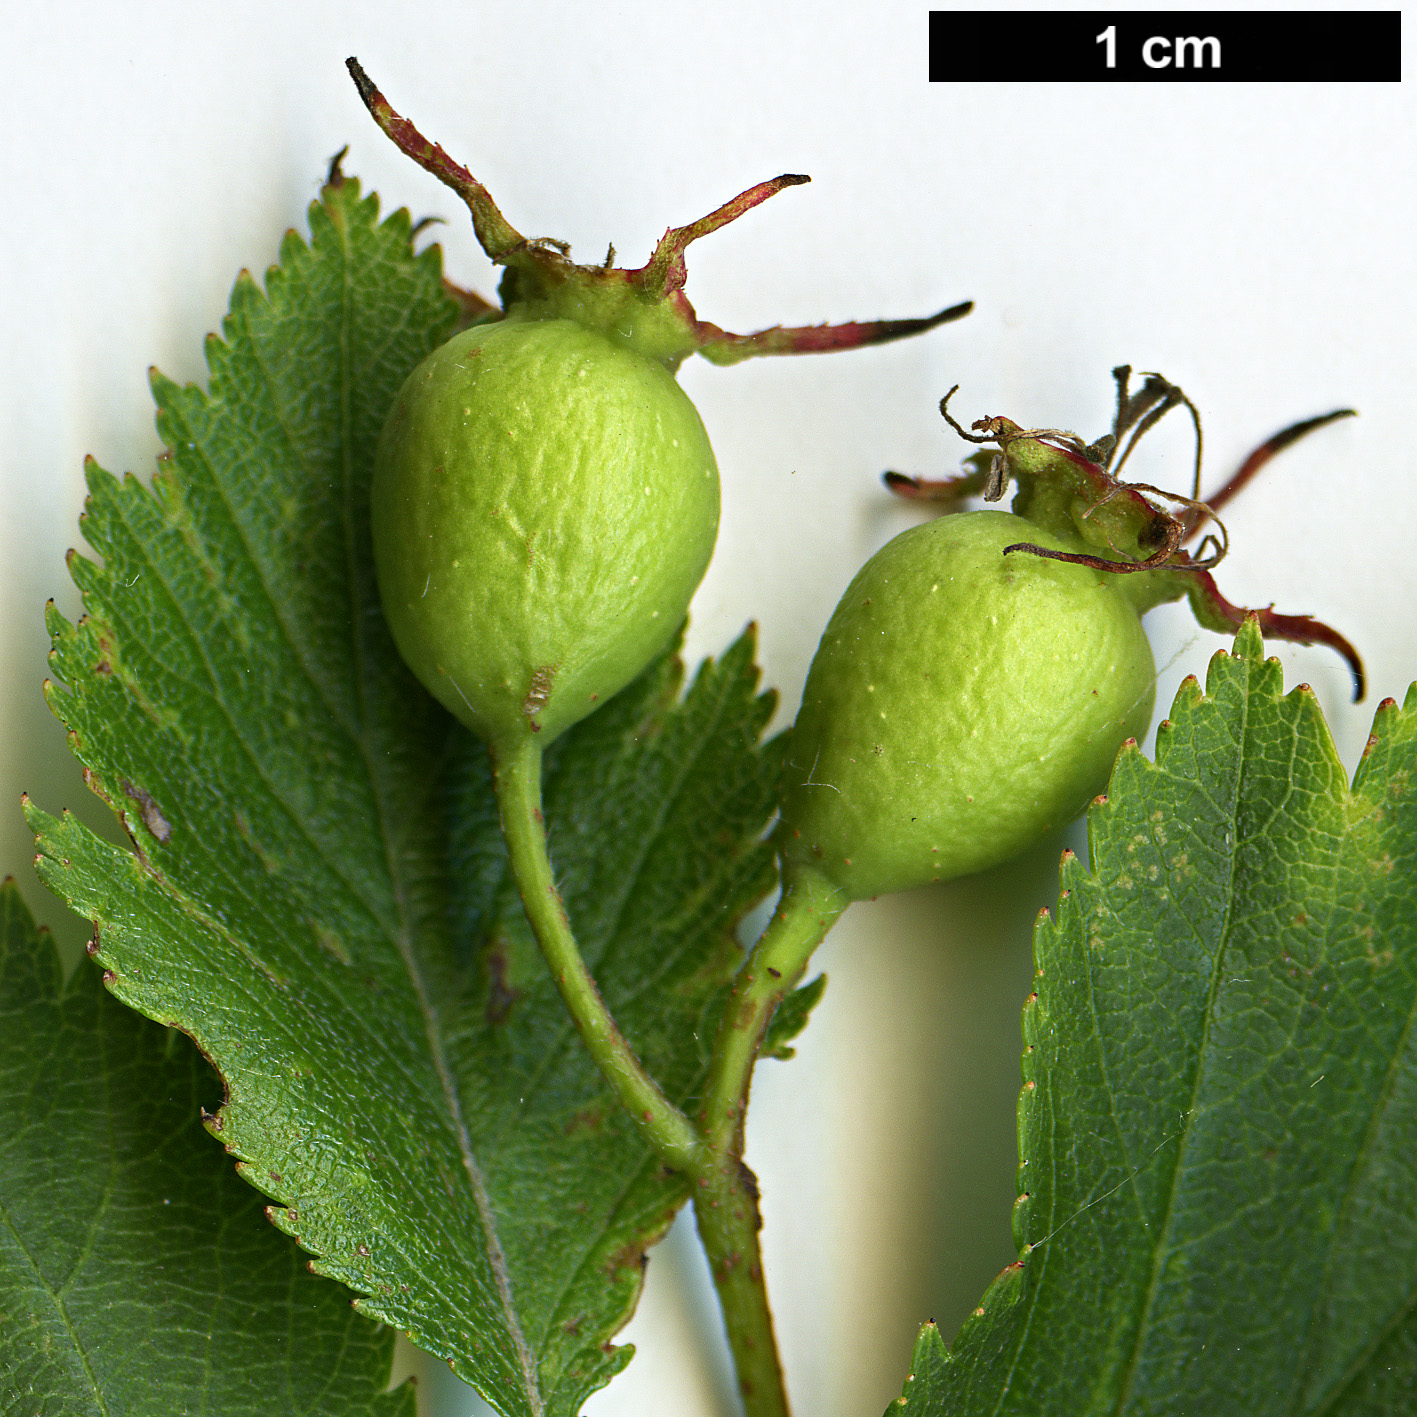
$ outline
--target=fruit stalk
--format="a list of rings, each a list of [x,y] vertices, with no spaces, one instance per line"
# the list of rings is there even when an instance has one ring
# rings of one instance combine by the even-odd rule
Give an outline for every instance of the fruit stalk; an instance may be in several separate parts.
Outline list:
[[[704,1145],[694,1125],[667,1097],[646,1070],[616,1024],[582,956],[570,928],[566,910],[554,882],[541,807],[541,744],[529,735],[516,749],[493,756],[494,784],[511,865],[524,906],[555,983],[592,1058],[661,1161],[675,1170],[695,1172],[703,1161]]]
[[[747,1417],[787,1417],[788,1410],[763,1276],[758,1237],[761,1224],[756,1177],[743,1161],[743,1125],[753,1069],[771,1020],[786,994],[797,986],[812,953],[849,902],[843,892],[809,867],[790,874],[775,914],[735,980],[716,1037],[701,1121],[708,1159],[698,1165],[694,1195],[696,1223],[717,1291]]]
[[[763,1274],[758,1238],[761,1223],[756,1178],[738,1155],[718,1154],[696,1179],[694,1193],[695,1220],[716,1287],[746,1417],[790,1417]]]
[[[617,1026],[579,950],[554,881],[541,808],[542,748],[530,735],[513,749],[493,753],[494,784],[511,866],[526,911],[556,985],[594,1062],[663,1164],[692,1178],[696,1221],[716,1286],[747,1417],[787,1417],[789,1413],[756,1236],[761,1225],[756,1180],[741,1159],[741,1128],[729,1123],[722,1146],[710,1146],[696,1126],[666,1097]],[[797,922],[794,929],[767,932],[777,943],[755,950],[747,973],[751,1005],[742,1017],[730,1006],[719,1039],[729,1044],[724,1096],[745,1099],[751,1067],[773,1009],[804,968],[807,956],[827,926],[814,934],[821,909],[807,920],[802,909],[777,914]],[[732,1105],[726,1110],[736,1119],[742,1112]]]
[[[716,1156],[741,1155],[743,1123],[754,1066],[770,1021],[785,996],[799,984],[811,955],[849,903],[846,893],[810,866],[793,864],[784,876],[784,886],[778,908],[735,981],[722,1018],[714,1048],[702,1120],[707,1139]]]

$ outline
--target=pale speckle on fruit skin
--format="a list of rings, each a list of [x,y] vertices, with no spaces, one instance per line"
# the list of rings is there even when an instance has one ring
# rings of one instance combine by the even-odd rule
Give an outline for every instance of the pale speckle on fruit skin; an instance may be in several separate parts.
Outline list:
[[[999,562],[1005,543],[1045,539],[1005,512],[954,515],[906,532],[863,568],[824,634],[807,686],[791,748],[783,808],[787,858],[854,862],[850,872],[835,866],[828,874],[853,900],[979,870],[1022,849],[1041,832],[1075,814],[1105,780],[1116,737],[1144,730],[1155,672],[1136,612],[1124,597],[1096,593],[1100,573],[1062,570],[1059,563],[1003,574]],[[903,640],[911,646],[903,663],[894,652]],[[863,616],[885,633],[867,636]],[[1041,633],[1030,628],[1039,614],[1047,621]],[[1109,681],[1099,673],[1104,664],[1116,670]],[[930,548],[918,555],[911,537]]]

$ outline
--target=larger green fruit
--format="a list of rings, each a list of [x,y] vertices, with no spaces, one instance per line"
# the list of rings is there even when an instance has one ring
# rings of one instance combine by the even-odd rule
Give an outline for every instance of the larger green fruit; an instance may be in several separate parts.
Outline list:
[[[396,399],[379,446],[371,501],[376,561],[383,605],[399,649],[419,677],[451,711],[487,741],[504,748],[533,730],[552,738],[624,686],[673,637],[711,557],[719,515],[719,477],[707,435],[693,405],[664,366],[569,320],[507,320],[459,334],[416,367]]]
[[[533,743],[540,748],[626,685],[665,647],[679,627],[713,550],[720,510],[717,468],[702,422],[673,375],[692,352],[724,365],[754,356],[851,348],[912,335],[968,313],[968,301],[925,318],[764,330],[739,336],[699,318],[684,294],[686,248],[787,187],[809,180],[789,173],[751,188],[696,222],[668,230],[643,267],[589,266],[574,264],[562,242],[526,239],[510,225],[481,183],[393,110],[355,60],[347,66],[374,119],[402,150],[463,197],[486,255],[503,267],[502,305],[417,366],[395,400],[377,450],[371,512],[380,597],[396,643],[418,678],[453,713],[489,743],[498,761]]]
[[[811,668],[791,740],[781,839],[784,858],[816,869],[856,900],[969,873],[1006,860],[1051,828],[1069,822],[1104,786],[1121,743],[1145,732],[1151,716],[1155,671],[1149,644],[1120,576],[1003,549],[1018,542],[1067,549],[1035,525],[1006,512],[982,511],[944,517],[901,534],[864,565],[831,618]]]

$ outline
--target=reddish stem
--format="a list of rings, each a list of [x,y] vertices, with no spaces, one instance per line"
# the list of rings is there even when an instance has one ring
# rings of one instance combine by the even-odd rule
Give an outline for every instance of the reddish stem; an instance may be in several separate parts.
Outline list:
[[[1215,494],[1204,500],[1212,512],[1218,511],[1238,494],[1261,469],[1278,453],[1317,429],[1343,418],[1356,416],[1356,409],[1339,409],[1327,414],[1300,421],[1272,436],[1249,454],[1235,473]],[[1185,527],[1185,540],[1190,540],[1200,529],[1206,519],[1198,509],[1191,509],[1181,516]]]
[[[478,240],[489,257],[497,261],[526,244],[524,238],[508,223],[483,185],[439,146],[425,138],[413,124],[395,111],[353,56],[346,60],[347,68],[365,105],[380,128],[408,156],[459,195],[469,208]]]
[[[786,174],[753,186],[697,221],[684,226],[667,230],[643,268],[627,273],[649,292],[661,298],[683,288],[687,277],[684,253],[688,245],[700,238],[722,228],[786,188],[810,182],[810,177],[802,174]]]
[[[1337,651],[1347,663],[1354,681],[1354,703],[1361,701],[1366,691],[1366,678],[1363,663],[1355,647],[1338,631],[1308,615],[1289,615],[1276,613],[1272,606],[1254,609],[1235,606],[1223,597],[1209,572],[1193,572],[1195,579],[1195,595],[1201,599],[1212,620],[1212,628],[1222,628],[1216,621],[1233,630],[1238,630],[1248,617],[1254,617],[1263,636],[1306,645],[1323,644]]]

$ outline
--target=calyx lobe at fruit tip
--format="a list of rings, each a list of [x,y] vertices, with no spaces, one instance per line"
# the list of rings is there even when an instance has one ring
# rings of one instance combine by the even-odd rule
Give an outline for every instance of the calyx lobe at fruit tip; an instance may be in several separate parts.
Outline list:
[[[380,127],[401,150],[460,196],[472,214],[474,231],[488,257],[508,269],[500,291],[506,314],[526,318],[571,318],[674,368],[695,351],[716,364],[732,364],[753,356],[821,352],[883,343],[920,333],[970,313],[972,302],[960,302],[927,317],[796,327],[776,326],[745,335],[732,333],[698,317],[683,291],[686,278],[685,251],[690,243],[730,223],[785,188],[810,181],[805,175],[787,174],[756,185],[693,223],[668,229],[643,267],[583,266],[569,260],[564,242],[524,238],[506,219],[483,184],[393,108],[352,56],[346,64],[364,103]]]
[[[1140,612],[1186,597],[1198,621],[1208,629],[1231,634],[1253,616],[1264,636],[1299,643],[1328,645],[1346,660],[1353,678],[1355,702],[1364,697],[1365,677],[1361,658],[1346,636],[1310,616],[1280,614],[1270,607],[1251,609],[1232,604],[1221,593],[1211,573],[1228,551],[1228,536],[1217,514],[1276,453],[1318,428],[1355,414],[1348,408],[1296,422],[1260,444],[1216,493],[1202,501],[1200,483],[1203,442],[1199,412],[1183,391],[1158,374],[1145,374],[1140,388],[1132,389],[1130,366],[1113,369],[1118,405],[1111,432],[1091,443],[1063,429],[1026,429],[1001,415],[977,419],[967,431],[949,413],[952,388],[941,402],[941,413],[962,438],[999,449],[966,458],[967,473],[936,481],[885,473],[886,485],[899,496],[960,506],[969,495],[1001,500],[1011,479],[1017,488],[1011,510],[1070,546],[1065,552],[1022,541],[1006,548],[1006,554],[1024,553],[1080,564],[1126,577],[1128,592]],[[1196,448],[1190,495],[1172,493],[1145,483],[1123,481],[1119,475],[1141,438],[1171,409],[1184,406],[1193,420]],[[1212,522],[1217,530],[1204,536],[1195,556],[1184,546]]]

